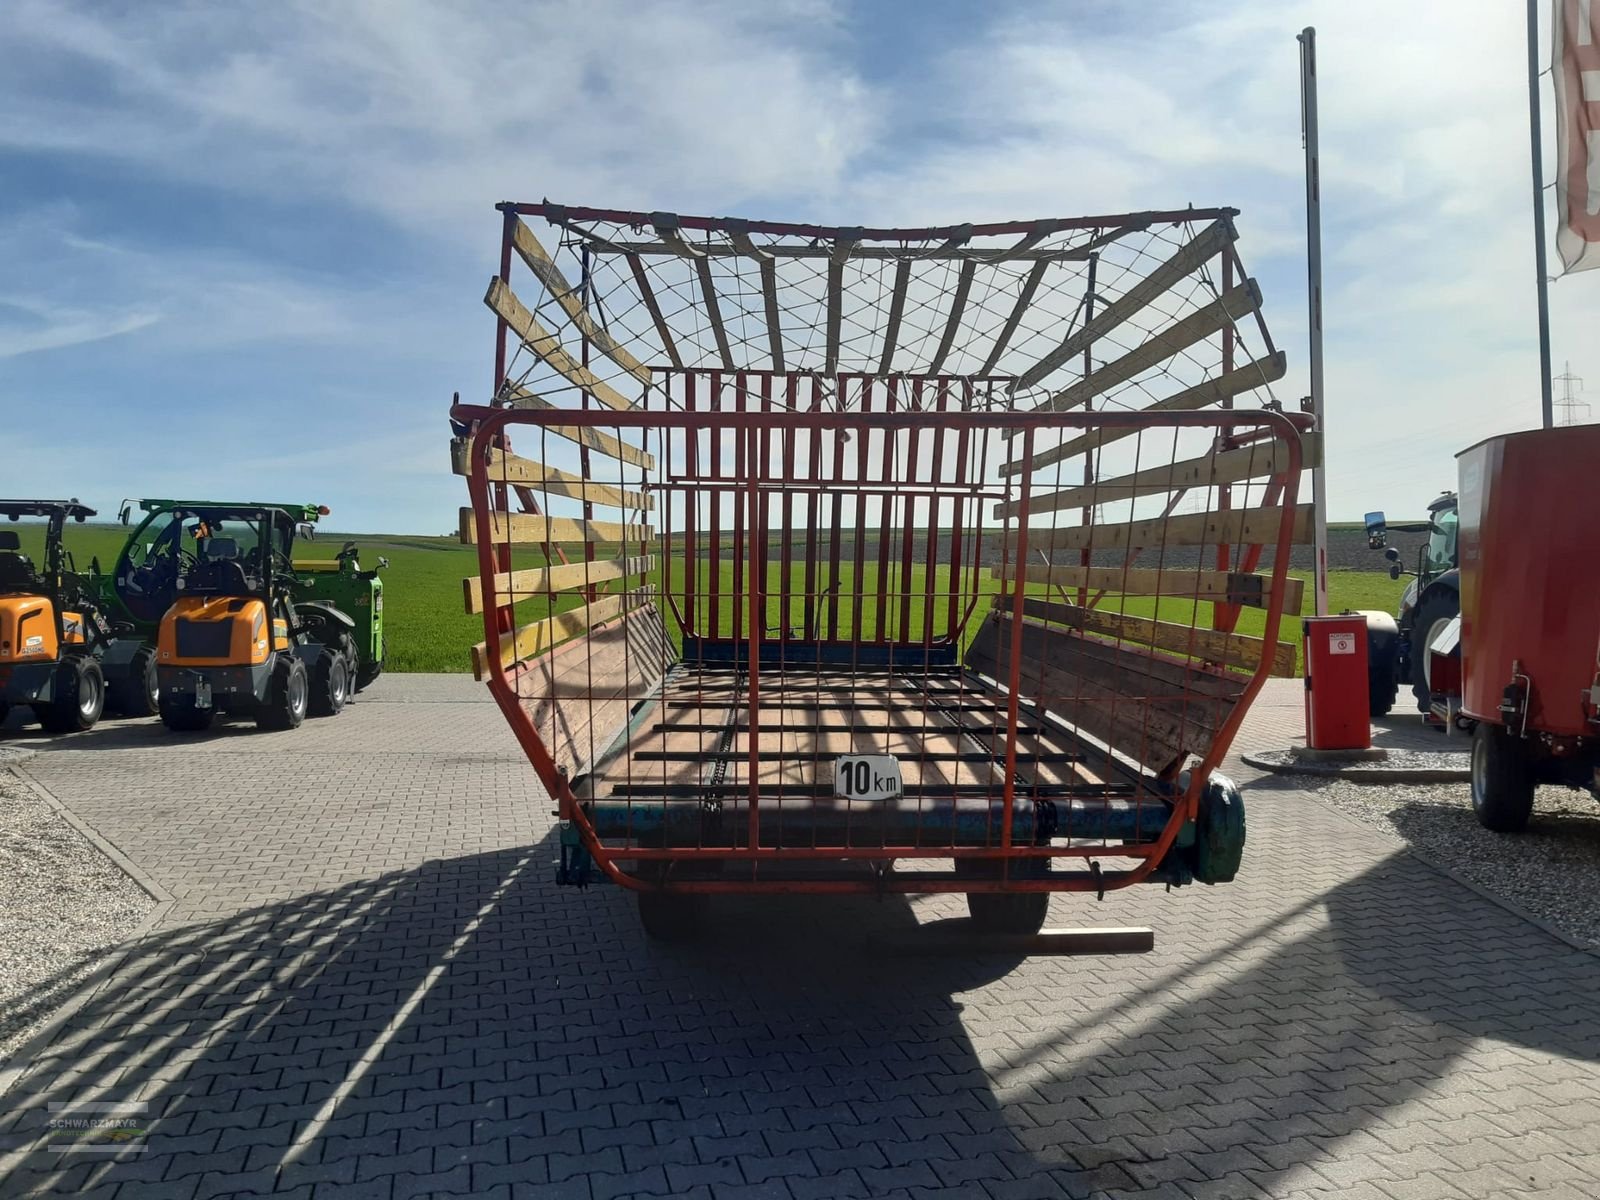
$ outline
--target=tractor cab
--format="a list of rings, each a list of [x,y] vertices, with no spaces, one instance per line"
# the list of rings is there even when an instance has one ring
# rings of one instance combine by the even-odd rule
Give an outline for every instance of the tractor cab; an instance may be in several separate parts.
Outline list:
[[[140,604],[168,594],[172,599],[160,619],[157,643],[161,719],[174,731],[207,729],[217,714],[252,716],[261,729],[295,729],[307,715],[332,716],[344,707],[361,664],[353,635],[354,621],[330,602],[303,599],[293,556],[295,540],[327,510],[309,506],[145,501],[158,506],[140,529],[151,527],[149,537],[133,536],[117,566],[117,585]]]
[[[105,679],[97,655],[109,641],[109,630],[82,590],[71,555],[64,546],[66,524],[85,521],[96,512],[75,500],[0,500],[0,514],[13,522],[39,517],[44,521],[39,562],[25,552],[19,529],[0,529],[0,721],[13,705],[27,704],[48,733],[87,731],[100,719],[106,700]]]

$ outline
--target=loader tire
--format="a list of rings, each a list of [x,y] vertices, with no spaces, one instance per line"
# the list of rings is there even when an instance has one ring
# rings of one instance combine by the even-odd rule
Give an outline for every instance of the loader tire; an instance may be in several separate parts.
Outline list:
[[[298,728],[305,718],[309,706],[310,686],[304,663],[297,657],[284,653],[279,656],[273,668],[266,702],[257,713],[257,725],[261,730],[284,731]]]
[[[35,712],[45,730],[51,733],[67,733],[87,731],[97,723],[104,709],[106,694],[103,672],[97,660],[81,655],[70,655],[59,664],[53,683],[53,697],[50,703],[35,706]]]
[[[171,732],[203,732],[209,730],[213,722],[215,710],[210,708],[199,708],[188,697],[162,697],[158,709],[161,721]]]
[[[348,660],[340,650],[326,646],[319,655],[312,673],[309,707],[310,715],[320,717],[337,715],[346,705],[349,695],[349,671]]]
[[[1460,613],[1459,593],[1448,587],[1440,586],[1429,590],[1413,614],[1410,641],[1410,673],[1412,690],[1420,712],[1427,715],[1431,710],[1431,693],[1428,678],[1429,653],[1428,648],[1440,627]]]
[[[1471,793],[1473,809],[1481,825],[1494,832],[1515,833],[1525,831],[1531,817],[1536,781],[1525,743],[1499,726],[1484,721],[1475,730],[1471,756]]]
[[[160,698],[155,649],[147,645],[140,647],[129,661],[126,676],[108,690],[108,699],[111,707],[124,717],[140,718],[158,715]]]
[[[1390,660],[1373,664],[1369,669],[1369,713],[1371,717],[1382,717],[1389,714],[1398,695],[1398,683],[1395,677],[1394,661]]]

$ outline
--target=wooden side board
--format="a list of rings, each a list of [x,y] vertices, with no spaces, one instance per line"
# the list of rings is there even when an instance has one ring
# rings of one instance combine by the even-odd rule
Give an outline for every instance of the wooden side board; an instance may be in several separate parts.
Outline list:
[[[529,351],[573,385],[586,391],[602,404],[617,410],[626,410],[636,407],[631,400],[602,380],[576,359],[562,346],[558,337],[542,325],[500,278],[492,278],[485,296],[485,304],[515,332]]]
[[[532,427],[540,432],[547,432],[618,460],[637,466],[646,471],[655,469],[655,458],[646,451],[626,443],[596,428],[556,423]],[[532,409],[546,411],[561,411],[559,406],[519,385],[509,384],[504,388],[503,407],[515,409]]]
[[[1150,495],[1243,482],[1275,475],[1288,469],[1292,450],[1282,439],[1270,438],[1259,442],[1174,463],[1148,467],[1124,475],[1052,493],[1029,495],[1027,507],[1030,515],[1083,508]],[[1301,468],[1308,470],[1320,463],[1321,434],[1307,433],[1301,437]],[[993,514],[997,519],[1017,515],[1022,508],[1021,500],[998,503]]]
[[[649,594],[647,590],[628,595],[620,594],[605,595],[591,603],[522,625],[500,642],[500,667],[508,667],[517,662],[533,658],[600,623],[616,617],[647,602]],[[488,677],[492,661],[485,641],[472,647],[472,661],[475,678],[482,680]]]
[[[1157,596],[1201,600],[1254,607],[1267,607],[1270,599],[1270,576],[1255,573],[1210,571],[1198,569],[1114,567],[1030,564],[1020,569],[1013,562],[1005,566],[990,568],[991,578],[1052,585],[1063,588],[1083,588],[1118,595]],[[1285,579],[1284,611],[1299,612],[1303,597],[1304,581],[1291,577]]]
[[[1281,379],[1287,371],[1287,356],[1279,351],[1238,367],[1231,371],[1144,406],[1140,411],[1148,413],[1198,410]],[[1103,427],[1053,447],[1037,450],[1026,460],[1014,460],[1003,465],[999,473],[1007,476],[1037,471],[1067,459],[1083,455],[1112,442],[1141,433],[1136,427]]]
[[[655,570],[657,559],[653,554],[635,557],[578,562],[517,570],[494,575],[494,586],[497,597],[503,602],[511,602],[553,592],[569,591],[596,587],[611,581],[645,575]],[[484,610],[484,586],[481,577],[463,579],[466,611],[474,614]]]
[[[615,341],[607,331],[591,318],[578,293],[534,234],[519,218],[513,225],[513,245],[517,253],[567,314],[581,334],[599,351],[640,382],[648,386],[652,380],[652,372]]]
[[[580,640],[569,641],[551,651],[516,665],[510,673],[510,683],[555,763],[574,779],[590,766],[626,724],[635,705],[653,692],[673,660],[673,650],[657,606],[646,602]]]
[[[1028,529],[1027,552],[1081,549],[1124,549],[1136,547],[1153,548],[1163,546],[1252,544],[1273,545],[1279,540],[1282,507],[1268,506],[1169,516],[1127,522]],[[1312,539],[1313,510],[1311,505],[1295,506],[1290,542],[1305,543]],[[1016,543],[1016,530],[1008,530],[1008,542]]]
[[[1254,671],[1266,655],[1264,639],[1057,602],[1027,596],[1023,602],[1024,614],[1057,625],[1148,645],[1154,648],[1244,670]],[[1296,673],[1296,648],[1291,642],[1278,640],[1270,658],[1272,676],[1295,677]],[[997,611],[1009,611],[1011,598],[1000,595],[994,603]]]
[[[655,505],[654,497],[647,493],[634,492],[585,478],[537,461],[523,458],[503,450],[491,449],[487,455],[486,470],[490,481],[528,487],[548,493],[606,506],[644,511],[652,510]],[[452,443],[452,468],[458,476],[470,474],[470,443],[462,438]]]
[[[490,541],[497,543],[538,545],[554,543],[624,543],[637,545],[654,541],[654,529],[646,525],[547,516],[538,514],[491,511]],[[460,510],[460,539],[465,544],[476,544],[478,540],[473,510],[463,506]]]
[[[1022,628],[1018,693],[1149,770],[1162,771],[1190,754],[1204,754],[1242,692],[1245,678],[1174,662],[1152,653],[1101,642],[1024,617]],[[985,620],[968,651],[966,665],[1008,686],[1011,667],[1012,617],[995,611]]]

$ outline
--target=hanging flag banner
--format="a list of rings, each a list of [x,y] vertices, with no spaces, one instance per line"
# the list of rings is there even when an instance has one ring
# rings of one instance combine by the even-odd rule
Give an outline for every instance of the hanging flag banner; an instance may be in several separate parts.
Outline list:
[[[1553,27],[1553,73],[1557,112],[1557,248],[1567,272],[1600,267],[1600,0],[1556,0]]]

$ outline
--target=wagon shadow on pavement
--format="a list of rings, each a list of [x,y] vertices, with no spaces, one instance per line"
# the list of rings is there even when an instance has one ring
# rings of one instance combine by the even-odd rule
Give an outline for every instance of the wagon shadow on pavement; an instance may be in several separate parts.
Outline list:
[[[85,1003],[9,1099],[7,1196],[143,1183],[152,1194],[266,1192],[319,1184],[342,1190],[393,1178],[394,1191],[493,1195],[502,1183],[528,1184],[525,1195],[583,1194],[686,1193],[788,1180],[792,1195],[889,1195],[912,1186],[1078,1197],[1172,1180],[1234,1179],[1237,1195],[1328,1184],[1308,1172],[1355,1149],[1402,1156],[1368,1132],[1493,1037],[1492,1063],[1528,1071],[1547,1060],[1592,1062],[1600,1052],[1600,1023],[1591,1010],[1600,964],[1587,955],[1553,956],[1542,936],[1501,911],[1477,912],[1466,892],[1402,855],[1243,930],[1217,930],[1201,895],[1184,898],[1160,952],[1138,959],[889,958],[880,949],[929,913],[955,913],[952,902],[767,900],[721,906],[702,945],[666,948],[644,941],[628,894],[553,888],[549,843],[447,861],[187,924],[137,942],[111,982]],[[109,1160],[36,1152],[50,1102],[145,1100],[149,1104],[148,1152]],[[1478,1073],[1460,1117],[1515,1102]]]

